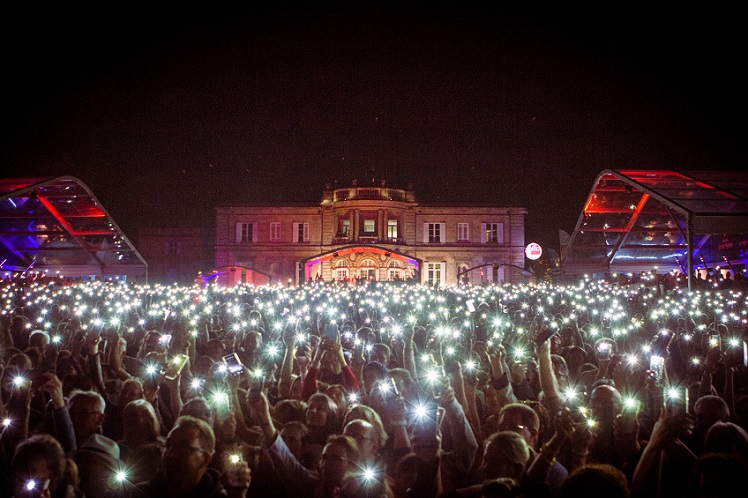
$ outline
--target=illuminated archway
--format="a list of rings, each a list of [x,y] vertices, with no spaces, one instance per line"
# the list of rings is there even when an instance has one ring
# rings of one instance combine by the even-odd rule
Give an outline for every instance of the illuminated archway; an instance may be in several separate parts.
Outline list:
[[[392,258],[403,262],[407,265],[412,265],[414,269],[413,279],[419,280],[422,266],[422,261],[394,250],[374,245],[359,244],[355,245],[347,246],[326,252],[300,261],[304,271],[303,279],[307,282],[312,276],[312,269],[315,265],[319,265],[329,260],[353,253],[362,254],[384,255],[387,258]]]

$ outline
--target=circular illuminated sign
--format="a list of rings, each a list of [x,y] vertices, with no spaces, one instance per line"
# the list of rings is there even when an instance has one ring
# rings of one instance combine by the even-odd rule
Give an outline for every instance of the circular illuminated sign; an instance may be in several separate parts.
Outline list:
[[[532,260],[536,260],[540,258],[542,254],[542,247],[538,244],[533,242],[527,245],[525,249],[525,254],[528,259]]]

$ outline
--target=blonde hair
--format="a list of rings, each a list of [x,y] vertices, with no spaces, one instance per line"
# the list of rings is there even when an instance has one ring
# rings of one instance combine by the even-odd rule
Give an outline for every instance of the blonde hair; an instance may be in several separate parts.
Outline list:
[[[355,419],[360,419],[370,423],[373,425],[379,436],[380,444],[383,447],[388,439],[388,435],[384,428],[383,422],[378,412],[368,405],[360,404],[354,404],[349,407],[344,415],[343,426],[347,425],[348,422]]]
[[[161,433],[160,423],[154,408],[150,402],[144,399],[137,399],[129,402],[123,409],[123,419],[127,420],[132,413],[137,412],[146,413],[151,423],[149,438],[155,442]],[[123,424],[124,440],[128,440],[128,424]]]

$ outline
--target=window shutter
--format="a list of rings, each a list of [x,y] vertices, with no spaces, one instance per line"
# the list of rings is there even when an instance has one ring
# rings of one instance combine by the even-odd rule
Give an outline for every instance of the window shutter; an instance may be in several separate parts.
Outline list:
[[[446,239],[446,223],[440,223],[440,243],[445,243]]]
[[[441,285],[445,284],[446,280],[446,262],[441,262],[440,265],[440,279],[439,284]]]
[[[502,244],[504,243],[504,234],[503,223],[498,223],[497,226],[497,243]]]
[[[482,223],[481,226],[481,243],[484,244],[486,243],[486,223]]]
[[[253,222],[252,225],[252,242],[256,243],[258,240],[258,224],[257,222]]]
[[[298,231],[299,223],[295,222],[294,221],[292,228],[293,232],[292,241],[295,242],[299,242]]]
[[[303,226],[303,240],[304,242],[308,242],[309,240],[309,223],[304,223]]]
[[[236,243],[240,243],[242,240],[242,223],[236,223],[236,227],[235,238]]]
[[[429,241],[429,223],[423,223],[423,241],[424,243],[428,243]]]

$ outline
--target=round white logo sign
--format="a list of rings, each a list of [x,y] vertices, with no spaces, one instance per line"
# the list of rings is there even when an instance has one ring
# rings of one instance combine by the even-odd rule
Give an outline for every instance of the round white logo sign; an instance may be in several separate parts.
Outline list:
[[[542,247],[538,244],[533,242],[527,245],[525,249],[525,254],[528,259],[532,260],[536,260],[540,258],[542,254]]]

